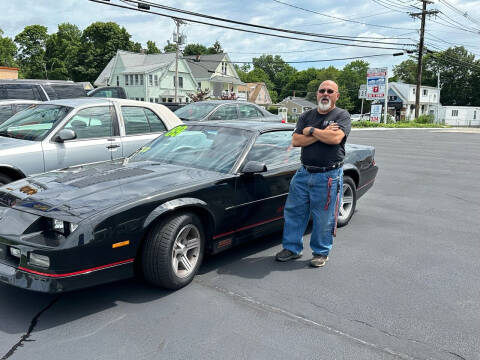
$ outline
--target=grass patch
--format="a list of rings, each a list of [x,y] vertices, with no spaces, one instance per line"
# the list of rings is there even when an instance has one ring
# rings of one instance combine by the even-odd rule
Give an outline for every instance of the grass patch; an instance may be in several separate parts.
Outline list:
[[[445,125],[429,123],[421,123],[414,121],[402,122],[383,124],[385,123],[378,123],[367,121],[357,121],[352,123],[352,127],[357,128],[372,128],[376,127],[389,128],[446,128],[451,127]]]

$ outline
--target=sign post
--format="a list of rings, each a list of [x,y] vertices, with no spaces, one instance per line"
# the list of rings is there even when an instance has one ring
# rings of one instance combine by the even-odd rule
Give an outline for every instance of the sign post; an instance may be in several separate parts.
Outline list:
[[[387,119],[388,97],[388,75],[387,77],[388,68],[384,67],[382,68],[371,68],[367,70],[367,90],[366,99],[371,100],[384,99],[384,106],[385,104],[384,113],[384,118],[385,124]]]

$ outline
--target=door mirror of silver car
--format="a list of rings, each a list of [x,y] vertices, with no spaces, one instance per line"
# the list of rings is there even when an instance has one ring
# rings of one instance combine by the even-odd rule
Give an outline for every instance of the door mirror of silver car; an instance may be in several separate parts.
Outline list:
[[[243,168],[242,171],[243,174],[251,174],[265,172],[267,171],[267,167],[264,163],[256,161],[248,161]]]
[[[75,139],[77,137],[76,132],[70,129],[61,129],[54,138],[54,141],[57,142],[63,143],[64,141],[71,140]]]

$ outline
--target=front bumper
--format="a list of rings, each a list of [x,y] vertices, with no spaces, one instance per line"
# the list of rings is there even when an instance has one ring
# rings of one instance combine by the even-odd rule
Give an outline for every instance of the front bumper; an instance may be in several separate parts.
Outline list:
[[[124,279],[130,278],[134,276],[134,259],[129,259],[123,261],[94,268],[82,270],[74,273],[64,274],[44,274],[27,269],[0,262],[0,282],[24,289],[46,293],[58,293],[75,290]]]

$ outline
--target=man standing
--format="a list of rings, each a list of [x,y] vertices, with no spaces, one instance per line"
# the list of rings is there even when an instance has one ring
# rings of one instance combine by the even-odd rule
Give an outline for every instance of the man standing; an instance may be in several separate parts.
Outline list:
[[[301,114],[292,138],[292,146],[301,147],[301,157],[302,165],[292,179],[284,211],[285,222],[283,236],[283,250],[276,254],[276,260],[284,262],[302,257],[303,237],[311,214],[313,219],[313,226],[310,241],[310,246],[313,252],[313,257],[309,263],[314,267],[320,267],[326,264],[336,231],[338,208],[341,202],[343,183],[343,160],[345,156],[345,143],[351,128],[350,116],[347,111],[336,107],[335,103],[339,98],[338,86],[334,81],[326,80],[320,84],[317,93],[318,107]]]

